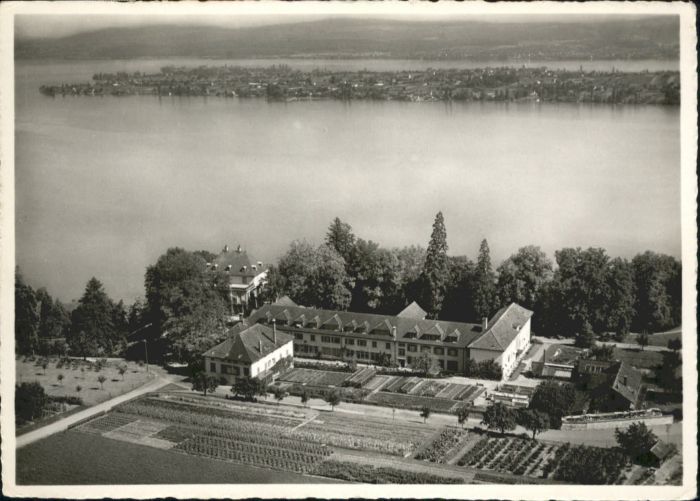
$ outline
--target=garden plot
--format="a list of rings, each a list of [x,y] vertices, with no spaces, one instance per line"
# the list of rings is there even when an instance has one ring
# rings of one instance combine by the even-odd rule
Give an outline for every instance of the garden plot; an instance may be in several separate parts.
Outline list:
[[[87,432],[100,434],[112,431],[130,423],[137,419],[135,417],[123,414],[110,413],[109,414],[92,419],[79,426],[78,430]]]
[[[434,397],[449,385],[449,383],[434,380],[424,379],[409,392],[410,394],[419,396]]]
[[[378,391],[368,396],[367,401],[378,405],[415,410],[421,410],[424,406],[428,406],[433,412],[438,412],[449,413],[460,403],[452,400],[395,393],[384,391]]]
[[[434,430],[421,425],[357,417],[338,414],[324,414],[322,418],[314,420],[293,431],[290,436],[311,442],[322,443],[346,449],[367,450],[393,455],[403,456],[414,451],[426,440],[430,437]]]
[[[511,437],[483,437],[459,459],[458,464],[478,469],[531,477],[566,481],[570,483],[593,484],[616,484],[627,461],[617,450],[594,447],[582,446],[572,447],[568,444],[551,444]]]
[[[364,387],[367,390],[373,391],[381,388],[393,379],[393,376],[377,375],[372,378]]]
[[[311,369],[295,368],[282,375],[279,379],[281,381],[296,383],[312,386],[341,386],[343,382],[351,376],[349,373],[343,372],[317,370]]]
[[[164,449],[169,449],[176,445],[176,443],[153,436],[169,426],[167,423],[145,420],[136,420],[114,430],[103,433],[103,437]]]
[[[430,445],[418,453],[415,458],[420,460],[424,460],[437,463],[447,463],[450,455],[454,455],[459,449],[468,435],[467,431],[462,429],[451,427],[445,427]]]

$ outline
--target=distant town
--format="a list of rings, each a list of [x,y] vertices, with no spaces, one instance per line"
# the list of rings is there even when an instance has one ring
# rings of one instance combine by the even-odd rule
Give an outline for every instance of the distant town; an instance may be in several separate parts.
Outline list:
[[[678,71],[640,72],[619,72],[613,67],[609,72],[556,70],[545,67],[509,67],[466,69],[431,69],[416,71],[332,71],[324,70],[302,71],[283,65],[255,68],[225,66],[202,66],[194,68],[171,66],[162,67],[160,73],[148,74],[139,72],[95,73],[91,82],[41,86],[40,91],[47,96],[127,96],[134,95],[263,98],[274,101],[314,100],[318,99],[406,101],[492,101],[515,102],[523,101],[587,103],[680,105],[680,77]]]

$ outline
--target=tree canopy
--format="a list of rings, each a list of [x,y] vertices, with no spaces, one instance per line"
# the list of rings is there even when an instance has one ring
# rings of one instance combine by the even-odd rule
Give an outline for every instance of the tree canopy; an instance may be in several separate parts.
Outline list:
[[[85,290],[76,307],[71,314],[71,326],[70,335],[67,340],[72,352],[80,356],[92,356],[118,354],[124,347],[126,332],[126,323],[121,323],[121,312],[123,305],[119,306],[114,303],[105,292],[101,282],[94,277],[87,282]]]
[[[37,303],[36,296],[31,286],[25,283],[23,276],[18,268],[16,268],[15,275],[15,331],[16,351],[21,354],[28,354],[33,353],[38,347],[39,316],[37,312]]]
[[[570,413],[576,400],[575,390],[572,384],[564,383],[560,383],[553,381],[544,381],[537,386],[530,400],[529,409],[542,412],[550,416],[550,428],[558,430],[561,426],[561,418]]]
[[[215,344],[224,334],[227,307],[221,291],[217,286],[217,277],[206,275],[206,262],[203,257],[180,248],[172,248],[160,256],[155,265],[149,266],[146,272],[145,282],[148,317],[154,324],[156,334],[165,335],[169,346],[182,362],[197,356]]]
[[[500,402],[497,402],[487,407],[486,411],[484,412],[482,424],[484,424],[489,428],[498,429],[503,434],[507,430],[513,430],[516,426],[515,414],[513,410]]]
[[[628,457],[634,461],[644,461],[659,438],[642,422],[633,423],[625,430],[615,429],[615,436],[619,445]]]

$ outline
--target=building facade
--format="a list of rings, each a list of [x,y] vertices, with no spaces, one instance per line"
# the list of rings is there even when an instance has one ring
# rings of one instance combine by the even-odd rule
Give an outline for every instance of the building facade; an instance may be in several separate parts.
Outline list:
[[[425,319],[425,313],[418,305],[412,304],[396,316],[392,316],[317,309],[286,304],[267,304],[254,312],[247,321],[249,325],[261,324],[272,325],[294,337],[294,352],[297,357],[320,358],[381,365],[394,363],[400,367],[411,367],[422,352],[429,352],[441,370],[460,374],[464,374],[466,360],[494,360],[501,366],[504,378],[508,377],[529,346],[531,312],[514,303],[496,313],[491,321],[485,320],[480,324],[474,324]]]
[[[267,280],[267,270],[261,261],[255,261],[239,246],[233,251],[226,245],[220,254],[209,263],[207,263],[207,268],[210,273],[226,277],[218,284],[228,301],[230,320],[238,320],[249,311],[258,307],[260,293]]]
[[[274,377],[274,372],[279,363],[284,363],[285,367],[293,365],[293,337],[286,333],[277,331],[273,323],[272,327],[258,324],[249,327],[244,324],[238,324],[236,331],[225,341],[207,351],[203,355],[206,373],[227,384],[233,384],[237,377],[250,377],[255,378]]]

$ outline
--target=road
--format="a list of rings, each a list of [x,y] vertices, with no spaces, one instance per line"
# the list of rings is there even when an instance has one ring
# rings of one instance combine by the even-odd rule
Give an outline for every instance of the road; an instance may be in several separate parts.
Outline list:
[[[111,409],[115,406],[149,392],[155,391],[175,381],[171,376],[158,374],[155,378],[144,385],[136,389],[71,415],[47,425],[27,433],[16,438],[16,448],[20,448],[54,434],[67,430],[68,427],[82,420]]]

